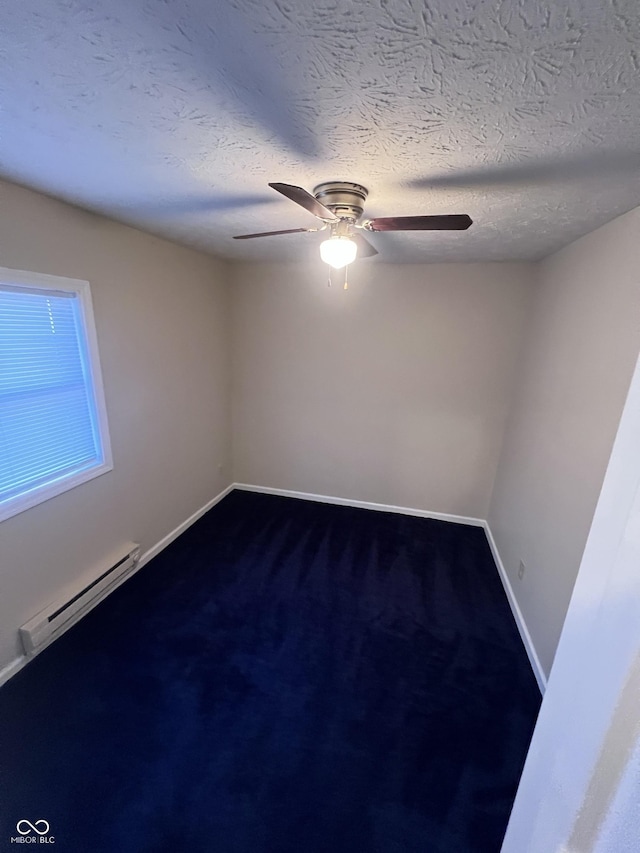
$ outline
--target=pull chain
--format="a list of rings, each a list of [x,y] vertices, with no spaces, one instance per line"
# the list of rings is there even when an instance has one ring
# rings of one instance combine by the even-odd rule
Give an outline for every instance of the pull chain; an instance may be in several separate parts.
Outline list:
[[[348,264],[345,268],[345,274],[343,290],[347,290],[348,289]],[[333,270],[330,268],[328,275],[327,284],[328,288],[332,286],[332,274]]]

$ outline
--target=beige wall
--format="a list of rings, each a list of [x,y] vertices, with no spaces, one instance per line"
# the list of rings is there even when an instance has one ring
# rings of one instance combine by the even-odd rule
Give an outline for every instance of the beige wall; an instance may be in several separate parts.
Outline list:
[[[223,489],[231,480],[230,452],[227,267],[210,257],[191,251],[9,184],[0,183],[0,262],[1,266],[89,280],[91,284],[114,461],[114,470],[0,524],[0,669],[18,655],[16,628],[56,596],[57,592],[128,539],[141,542],[143,551],[150,548]]]
[[[489,514],[489,522],[507,572],[544,669],[549,673],[640,345],[640,208],[580,239],[539,265],[535,299],[527,323],[528,330]],[[521,582],[517,574],[520,559],[527,565]]]
[[[234,350],[233,403],[234,479],[240,482],[482,518],[486,517],[529,292],[530,267],[518,264],[383,265],[363,263],[354,267],[348,293],[339,285],[327,288],[325,268],[318,265],[233,265]]]

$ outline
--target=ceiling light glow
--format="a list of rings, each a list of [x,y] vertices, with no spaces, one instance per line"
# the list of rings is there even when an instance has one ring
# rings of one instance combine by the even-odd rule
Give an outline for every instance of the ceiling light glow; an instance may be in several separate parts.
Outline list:
[[[336,269],[340,269],[351,263],[356,259],[357,251],[357,246],[355,242],[348,237],[334,236],[320,244],[320,250],[321,260]]]

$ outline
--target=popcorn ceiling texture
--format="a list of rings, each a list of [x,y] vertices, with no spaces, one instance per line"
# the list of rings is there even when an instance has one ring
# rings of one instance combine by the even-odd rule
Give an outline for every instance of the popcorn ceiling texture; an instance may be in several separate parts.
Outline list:
[[[475,220],[469,232],[372,235],[382,260],[396,262],[538,259],[640,203],[640,10],[636,0],[351,0],[134,0],[26,0],[5,5],[0,13],[0,173],[6,177],[158,233],[229,258],[301,260],[316,252],[320,236],[300,234],[234,243],[232,234],[314,225],[315,219],[268,188],[267,181],[283,181],[311,188],[325,180],[352,180],[370,188],[367,216],[466,212]]]

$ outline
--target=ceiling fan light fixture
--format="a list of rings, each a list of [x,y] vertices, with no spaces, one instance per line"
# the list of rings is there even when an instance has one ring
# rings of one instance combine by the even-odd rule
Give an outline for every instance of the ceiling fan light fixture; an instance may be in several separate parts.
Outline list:
[[[320,253],[322,261],[336,269],[340,269],[351,263],[356,259],[357,251],[357,246],[355,242],[348,237],[340,236],[334,236],[320,243]]]

